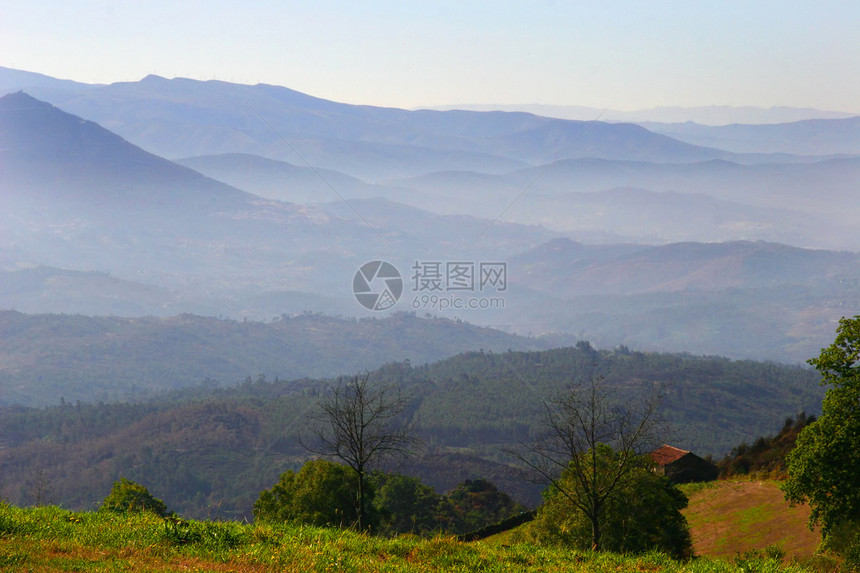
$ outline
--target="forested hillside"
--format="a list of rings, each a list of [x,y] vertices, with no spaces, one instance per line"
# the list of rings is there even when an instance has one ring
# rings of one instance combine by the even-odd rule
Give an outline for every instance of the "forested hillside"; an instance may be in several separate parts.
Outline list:
[[[804,411],[817,414],[823,392],[816,374],[805,368],[711,357],[633,352],[624,348],[602,352],[581,341],[576,347],[537,352],[469,352],[432,364],[391,363],[374,372],[376,379],[398,384],[410,401],[407,412],[427,446],[396,471],[418,476],[441,493],[466,479],[487,478],[521,502],[536,503],[539,489],[521,480],[508,465],[513,461],[502,450],[526,440],[539,425],[543,401],[569,384],[591,377],[602,377],[620,400],[633,400],[644,390],[656,388],[663,397],[662,412],[668,424],[665,442],[706,455],[722,456],[738,443],[768,433],[788,416]],[[108,493],[112,482],[123,476],[145,485],[172,508],[186,516],[247,517],[260,490],[271,487],[281,472],[297,468],[308,455],[298,440],[326,383],[322,380],[269,381],[262,376],[232,387],[194,387],[135,404],[64,404],[43,409],[8,407],[0,411],[0,494],[17,503],[55,502],[71,508],[92,508]]]
[[[190,315],[161,318],[92,317],[76,315],[28,315],[11,311],[0,311],[0,405],[56,405],[62,397],[67,401],[109,401],[139,399],[154,392],[199,385],[230,385],[260,374],[283,379],[332,376],[365,369],[373,369],[386,362],[408,360],[419,364],[443,359],[467,350],[533,350],[549,348],[572,338],[557,337],[554,342],[508,334],[501,331],[443,318],[421,318],[402,312],[379,319],[348,319],[312,314],[277,317],[270,321],[242,321]]]

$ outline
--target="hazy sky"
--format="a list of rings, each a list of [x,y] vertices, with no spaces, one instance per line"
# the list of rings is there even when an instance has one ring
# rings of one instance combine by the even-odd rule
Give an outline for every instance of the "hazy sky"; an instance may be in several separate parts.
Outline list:
[[[670,105],[790,105],[860,113],[860,1],[644,1],[402,1],[394,2],[245,0],[241,2],[161,0],[22,1],[4,0],[0,6],[0,65],[81,81],[101,83],[136,80],[148,74],[282,85],[320,97],[345,102],[404,107],[464,103],[535,103],[580,105],[627,110]]]

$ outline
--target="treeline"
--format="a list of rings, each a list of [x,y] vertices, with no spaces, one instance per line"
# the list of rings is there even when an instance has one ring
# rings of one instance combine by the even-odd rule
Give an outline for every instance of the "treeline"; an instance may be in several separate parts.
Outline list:
[[[418,478],[395,472],[374,471],[367,482],[369,505],[363,529],[382,535],[394,535],[402,533],[430,535],[442,532],[449,534],[465,534],[523,513],[527,509],[486,479],[465,480],[447,493],[440,495]],[[290,522],[321,526],[355,526],[358,518],[355,502],[355,475],[348,467],[321,459],[306,462],[297,472],[286,471],[271,488],[262,491],[254,504],[254,519],[265,522]]]
[[[760,436],[751,443],[743,442],[737,446],[717,464],[720,469],[720,478],[726,479],[732,477],[760,473],[764,472],[772,476],[784,476],[786,471],[786,456],[794,448],[798,435],[808,425],[816,421],[816,416],[802,412],[796,417],[787,417],[782,427],[776,435]]]
[[[743,441],[749,443],[782,424],[787,414],[818,411],[823,392],[813,371],[799,367],[712,357],[637,352],[626,349],[598,350],[583,342],[574,347],[538,352],[468,352],[434,364],[390,363],[373,373],[378,379],[397,384],[409,400],[404,415],[414,426],[427,448],[394,470],[417,477],[438,492],[448,492],[466,480],[487,479],[521,503],[532,506],[540,501],[540,488],[523,482],[510,468],[511,460],[503,450],[527,440],[543,411],[542,402],[569,384],[592,376],[600,378],[621,399],[655,388],[663,397],[661,411],[671,428],[663,441],[705,455],[720,457]],[[327,385],[327,380],[270,380],[258,375],[230,388],[208,384],[171,393],[137,403],[84,404],[75,402],[41,409],[0,408],[0,494],[18,504],[31,504],[36,493],[50,491],[51,501],[73,509],[93,509],[121,476],[146,484],[157,484],[159,496],[179,513],[191,517],[249,518],[258,493],[272,485],[285,470],[298,470],[309,457],[299,441],[307,415]]]
[[[309,313],[295,316],[282,315],[266,322],[223,319],[185,314],[167,318],[148,317],[134,318],[69,315],[30,315],[12,311],[0,311],[0,406],[22,405],[33,406],[56,405],[62,396],[68,402],[122,401],[147,399],[166,391],[193,386],[205,381],[210,386],[231,386],[247,377],[265,373],[271,378],[327,377],[374,368],[393,359],[421,363],[440,360],[465,350],[494,349],[547,349],[553,345],[546,341],[518,336],[458,321],[439,318],[420,318],[408,313],[396,313],[384,318],[348,319]]]

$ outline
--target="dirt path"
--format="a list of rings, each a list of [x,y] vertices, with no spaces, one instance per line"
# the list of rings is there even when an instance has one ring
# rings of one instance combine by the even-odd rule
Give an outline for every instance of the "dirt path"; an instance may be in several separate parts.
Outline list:
[[[750,549],[762,549],[771,545],[777,545],[785,551],[787,557],[813,555],[820,541],[820,532],[808,530],[807,523],[810,511],[808,506],[789,507],[775,481],[725,481],[691,495],[689,506],[684,512],[690,524],[695,554],[700,555],[730,557]]]

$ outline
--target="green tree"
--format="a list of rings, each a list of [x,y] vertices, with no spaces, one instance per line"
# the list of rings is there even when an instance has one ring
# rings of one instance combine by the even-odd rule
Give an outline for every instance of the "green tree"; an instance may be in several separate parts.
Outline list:
[[[860,524],[860,316],[841,319],[834,344],[822,350],[819,356],[808,361],[823,377],[822,384],[830,385],[823,402],[821,416],[813,423],[805,427],[798,437],[795,448],[787,457],[788,478],[781,484],[787,500],[793,503],[808,503],[811,507],[810,526],[820,525],[825,538],[836,529],[851,524]]]
[[[372,465],[388,458],[396,458],[408,455],[419,441],[412,436],[412,426],[402,418],[407,402],[400,392],[399,387],[371,381],[370,372],[340,379],[337,384],[319,404],[319,411],[314,417],[316,424],[316,442],[305,447],[314,453],[335,458],[345,463],[355,474],[357,527],[360,531],[369,527],[369,487],[366,478]]]
[[[278,482],[269,490],[262,491],[253,508],[255,519],[262,521],[286,521],[321,526],[348,526],[354,524],[358,518],[355,502],[355,476],[349,467],[320,459],[306,462],[298,472],[288,471],[282,474]],[[367,492],[372,500],[372,490]]]
[[[427,534],[440,530],[440,524],[437,518],[437,511],[441,498],[431,487],[425,484],[418,478],[395,473],[373,472],[370,480],[376,493],[374,504],[379,515],[379,532],[385,534],[409,533]]]
[[[150,512],[162,517],[170,515],[164,502],[152,496],[146,487],[122,477],[119,481],[114,482],[110,493],[104,500],[101,507],[102,510],[121,513],[134,512]]]
[[[503,520],[527,510],[517,503],[506,493],[501,491],[492,483],[484,478],[464,481],[444,496],[442,511],[447,515],[447,530],[456,533],[468,533]]]
[[[603,512],[601,546],[605,550],[627,553],[641,553],[656,549],[678,558],[686,558],[692,556],[692,544],[687,521],[680,511],[687,506],[687,498],[670,480],[652,471],[652,462],[643,457],[637,460],[636,467],[613,496],[607,499]],[[541,507],[535,519],[526,529],[532,539],[539,542],[558,544],[586,550],[593,546],[591,520],[559,487],[572,491],[581,487],[574,470],[570,469],[561,476],[558,487],[552,486],[547,490],[545,503]],[[599,456],[605,461],[602,465],[608,468],[618,462],[618,455],[609,448],[605,446],[599,448]]]
[[[613,518],[610,514],[613,504],[640,474],[645,454],[651,451],[658,442],[662,430],[657,410],[659,396],[652,394],[645,394],[639,398],[627,397],[623,404],[619,398],[612,399],[602,379],[591,378],[589,382],[572,386],[545,405],[544,432],[522,452],[511,452],[519,461],[532,470],[535,480],[547,484],[564,497],[587,519],[591,529],[591,550],[598,551],[602,549],[602,538],[607,522]]]

